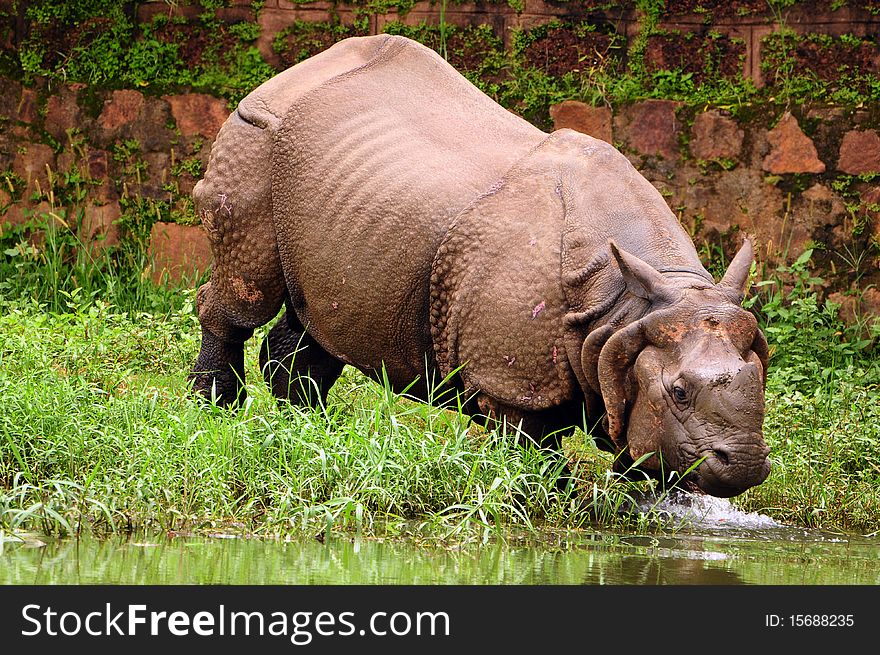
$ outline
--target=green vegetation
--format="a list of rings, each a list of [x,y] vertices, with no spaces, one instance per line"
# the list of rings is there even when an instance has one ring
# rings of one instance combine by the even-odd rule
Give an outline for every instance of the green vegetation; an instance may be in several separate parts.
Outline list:
[[[627,86],[632,78],[622,73],[621,64],[625,48],[625,41],[613,32],[603,33],[589,23],[568,24],[558,21],[552,21],[528,31],[514,30],[506,64],[500,68],[507,73],[500,81],[494,96],[499,103],[514,110],[528,120],[545,128],[549,126],[549,106],[567,99],[580,99],[592,104],[602,104],[610,101],[616,90]]]
[[[436,24],[406,25],[398,21],[383,23],[385,32],[404,34],[437,50],[465,72],[469,79],[500,103],[539,124],[547,125],[549,105],[564,99],[579,99],[592,104],[617,105],[648,98],[667,98],[698,105],[740,106],[758,101],[790,105],[817,100],[855,106],[880,100],[880,83],[872,70],[876,39],[812,34],[800,36],[786,26],[787,14],[796,1],[774,0],[763,7],[782,28],[764,38],[762,63],[765,86],[760,89],[742,75],[743,42],[710,28],[701,33],[666,31],[659,26],[668,13],[663,0],[637,0],[631,3],[590,3],[591,10],[613,12],[608,17],[591,22],[552,22],[532,28],[512,30],[508,49],[489,25],[463,28],[446,23],[446,9],[458,1],[438,0],[441,20]],[[14,56],[6,51],[0,61],[3,70],[12,69],[27,83],[39,78],[116,88],[138,88],[156,94],[189,88],[221,95],[234,102],[277,72],[254,47],[262,31],[258,21],[262,2],[250,3],[250,18],[218,18],[227,1],[201,1],[202,11],[189,19],[175,12],[159,12],[143,23],[136,20],[138,1],[84,0],[75,3],[39,0],[24,9],[31,31]],[[353,17],[344,23],[334,11],[329,22],[298,21],[276,34],[271,47],[285,68],[347,37],[368,33],[371,15],[395,13],[403,19],[414,6],[413,0],[338,0],[353,9]],[[639,17],[638,32],[628,42],[617,31],[613,11],[633,8]],[[696,3],[692,9],[712,23],[713,10]],[[522,0],[493,0],[521,11]]]
[[[573,526],[599,517],[624,523],[646,521],[645,514],[616,515],[618,510],[633,505],[632,490],[601,471],[588,501],[556,488],[562,461],[534,447],[520,449],[515,428],[485,434],[458,413],[408,401],[350,371],[335,387],[326,409],[280,409],[263,385],[256,361],[257,339],[247,351],[251,398],[238,414],[202,405],[187,395],[186,374],[198,350],[200,334],[193,310],[194,289],[166,296],[145,280],[127,296],[116,293],[120,306],[110,305],[106,294],[75,287],[77,263],[59,261],[58,232],[48,232],[45,245],[6,248],[2,267],[3,279],[34,280],[53,276],[58,287],[5,284],[0,329],[0,387],[5,399],[0,424],[0,530],[28,529],[51,533],[124,531],[132,529],[193,530],[227,528],[258,534],[286,534],[337,528],[375,532],[417,530],[445,537],[471,536],[498,524],[533,528],[542,522]],[[19,252],[25,248],[37,253],[22,263]],[[122,278],[108,282],[111,288],[129,283]],[[5,275],[14,266],[17,277]]]
[[[325,49],[337,41],[354,36],[360,36],[366,33],[363,24],[345,25],[339,22],[315,22],[296,20],[290,25],[278,32],[273,39],[273,50],[281,59],[285,65],[293,65],[310,57]]]
[[[145,530],[223,530],[262,535],[314,534],[331,529],[464,540],[507,529],[576,528],[593,525],[649,530],[669,526],[660,511],[639,508],[642,499],[664,493],[654,482],[624,482],[610,471],[611,461],[580,432],[565,444],[565,457],[572,463],[574,484],[559,485],[562,459],[532,446],[520,447],[513,426],[487,433],[456,412],[412,402],[348,369],[332,392],[326,407],[312,410],[279,407],[263,385],[256,358],[263,327],[246,350],[249,403],[237,413],[202,405],[187,395],[186,374],[197,353],[201,335],[193,310],[195,279],[179,290],[157,288],[141,277],[137,258],[112,266],[94,265],[68,228],[56,220],[46,224],[45,241],[31,244],[23,232],[6,233],[0,243],[0,394],[0,530],[57,533]],[[842,325],[832,304],[818,302],[807,253],[779,278],[770,277],[752,298],[772,347],[766,437],[773,450],[773,473],[768,481],[734,500],[737,505],[792,524],[874,534],[880,525],[880,375],[877,326],[866,336]]]
[[[838,307],[830,302],[820,303],[816,291],[822,280],[812,275],[808,267],[812,251],[807,249],[790,267],[782,267],[778,272],[789,284],[783,286],[781,276],[758,282],[758,293],[751,299],[771,348],[771,371],[767,389],[768,413],[764,428],[773,452],[774,470],[765,485],[746,493],[743,507],[768,511],[786,522],[811,526],[861,526],[861,530],[877,533],[880,528],[878,480],[880,476],[880,358],[876,349],[880,340],[880,320],[872,318],[846,328],[838,318]]]
[[[201,2],[203,12],[191,20],[159,13],[149,22],[137,23],[133,16],[138,3],[115,0],[91,0],[76,2],[60,2],[56,0],[40,0],[29,4],[24,13],[30,24],[30,33],[18,50],[20,75],[27,83],[39,77],[65,82],[80,82],[107,88],[137,88],[159,93],[181,88],[212,92],[236,102],[276,72],[262,57],[254,45],[261,29],[256,22],[227,22],[217,19],[217,11],[225,2]]]
[[[871,63],[875,52],[876,40],[868,38],[864,39],[846,34],[836,37],[823,34],[809,34],[801,36],[789,28],[785,27],[779,31],[772,33],[763,39],[762,71],[776,100],[783,103],[800,104],[817,101],[844,106],[861,106],[877,102],[880,97],[880,81],[875,73],[871,72]]]
[[[469,27],[458,27],[443,23],[439,25],[430,25],[423,23],[411,27],[397,20],[384,25],[385,33],[400,35],[413,39],[430,47],[442,55],[460,72],[475,85],[487,94],[497,99],[508,75],[506,68],[508,64],[502,40],[496,36],[492,28],[488,25]]]
[[[63,294],[76,292],[87,298],[101,297],[108,303],[128,309],[151,309],[167,306],[176,295],[171,291],[143,283],[150,272],[148,249],[151,228],[156,221],[191,223],[195,218],[191,197],[178,193],[176,179],[181,171],[194,172],[199,162],[189,158],[173,164],[171,180],[166,186],[170,199],[160,200],[126,192],[119,200],[121,215],[115,222],[119,237],[118,242],[108,247],[99,237],[92,242],[87,237],[86,201],[89,188],[105,182],[84,176],[77,162],[66,171],[47,171],[47,186],[34,191],[31,199],[39,204],[23,224],[6,228],[0,240],[4,252],[0,280],[0,300],[16,298],[40,300],[50,312],[68,311],[68,299]],[[146,164],[140,159],[140,147],[136,140],[123,140],[114,145],[112,156],[123,164],[121,183],[124,189],[129,185],[139,185]],[[19,200],[25,184],[12,173],[4,179],[13,199]]]

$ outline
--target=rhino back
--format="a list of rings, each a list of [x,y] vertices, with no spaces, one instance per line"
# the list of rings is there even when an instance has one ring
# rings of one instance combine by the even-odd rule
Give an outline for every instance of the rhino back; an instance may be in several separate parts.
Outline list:
[[[308,90],[291,103],[276,131],[273,158],[272,196],[278,246],[294,310],[318,342],[331,354],[364,370],[377,370],[384,364],[393,383],[403,386],[425,372],[425,356],[433,357],[428,312],[431,265],[440,242],[457,213],[502,176],[509,166],[547,136],[482,94],[433,51],[402,37],[380,36],[344,41],[324,53],[328,56],[349,42],[361,49],[365,40],[377,45],[371,59]]]

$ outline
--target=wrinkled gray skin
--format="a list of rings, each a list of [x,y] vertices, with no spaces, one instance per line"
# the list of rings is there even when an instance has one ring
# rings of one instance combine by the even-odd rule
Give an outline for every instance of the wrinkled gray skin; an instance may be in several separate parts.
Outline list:
[[[764,480],[770,470],[762,434],[767,345],[751,314],[739,307],[753,254],[747,240],[718,285],[703,268],[692,243],[658,192],[611,145],[568,129],[546,134],[491,101],[431,50],[401,37],[383,35],[346,40],[269,80],[243,100],[218,134],[205,177],[193,191],[196,205],[212,243],[214,263],[210,282],[198,289],[198,312],[203,331],[202,347],[191,377],[195,391],[224,405],[244,400],[243,343],[287,306],[263,344],[260,363],[274,395],[298,404],[322,402],[346,363],[380,379],[383,366],[393,387],[425,400],[433,383],[450,375],[450,385],[465,394],[467,412],[520,425],[532,437],[552,446],[587,417],[599,446],[618,454],[616,466],[620,472],[644,455],[639,469],[662,478],[696,465],[683,484],[716,496],[733,496]]]

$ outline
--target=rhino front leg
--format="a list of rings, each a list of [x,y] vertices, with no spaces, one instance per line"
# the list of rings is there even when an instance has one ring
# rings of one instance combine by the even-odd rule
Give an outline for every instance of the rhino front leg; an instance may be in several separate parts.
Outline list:
[[[520,428],[522,435],[521,442],[528,438],[542,447],[557,450],[561,449],[563,437],[572,434],[581,422],[582,410],[582,403],[566,402],[550,409],[539,411],[529,411],[502,402],[481,392],[476,399],[480,414],[486,418],[486,426],[490,429],[498,426],[504,421],[510,426]]]
[[[537,412],[525,410],[505,404],[486,394],[479,394],[476,399],[481,415],[485,417],[486,427],[490,429],[497,427],[504,421],[511,426],[521,429],[520,444],[524,444],[527,439],[550,451],[552,458],[564,459],[561,472],[554,484],[560,492],[568,492],[574,485],[571,468],[562,447],[563,438],[572,434],[582,422],[583,412],[583,403],[577,400],[567,401],[555,407]]]
[[[344,364],[325,351],[304,328],[290,307],[272,328],[264,340],[260,352],[260,366],[267,384],[277,399],[314,407],[319,403],[324,404],[329,390],[342,372]]]

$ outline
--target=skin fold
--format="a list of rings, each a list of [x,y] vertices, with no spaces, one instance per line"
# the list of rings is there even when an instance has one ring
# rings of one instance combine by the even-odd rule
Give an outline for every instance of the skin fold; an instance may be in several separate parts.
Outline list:
[[[701,264],[693,244],[655,188],[611,145],[568,129],[544,133],[487,98],[431,50],[403,37],[381,35],[348,39],[265,82],[241,102],[218,134],[204,179],[194,189],[194,200],[212,244],[214,262],[210,280],[196,296],[203,343],[190,379],[195,393],[223,405],[245,400],[243,348],[255,329],[285,310],[262,344],[259,361],[268,385],[280,400],[313,405],[323,401],[346,363],[417,398],[438,404],[460,393],[466,412],[490,422],[508,421],[535,440],[554,447],[576,427],[590,427],[598,446],[617,454],[615,467],[622,472],[644,455],[639,469],[658,478],[690,470],[684,486],[717,496],[732,496],[763,481],[769,472],[768,450],[762,438],[767,347],[753,316],[740,307],[752,260],[752,244],[747,240],[717,285]]]

